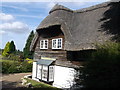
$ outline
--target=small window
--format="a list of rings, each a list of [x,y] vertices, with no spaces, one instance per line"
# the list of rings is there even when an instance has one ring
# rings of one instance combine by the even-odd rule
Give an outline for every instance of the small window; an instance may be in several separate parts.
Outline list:
[[[59,39],[52,39],[52,49],[62,49],[62,38],[57,38]]]
[[[40,43],[40,49],[48,49],[48,40],[41,40]]]
[[[49,81],[53,81],[54,79],[54,67],[53,66],[49,66]]]
[[[47,70],[43,70],[42,76],[44,76],[41,78],[46,79],[47,79]]]
[[[48,73],[48,67],[43,65],[42,74],[42,80],[47,81]]]

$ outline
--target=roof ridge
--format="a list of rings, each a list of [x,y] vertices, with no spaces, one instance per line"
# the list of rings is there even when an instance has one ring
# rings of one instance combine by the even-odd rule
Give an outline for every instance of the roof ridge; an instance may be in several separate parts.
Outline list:
[[[112,2],[103,2],[103,3],[95,5],[89,7],[76,10],[73,10],[66,7],[62,5],[57,4],[48,12],[51,13],[57,10],[63,10],[71,12],[75,12],[80,13],[94,10],[105,7],[106,7]]]
[[[106,7],[112,2],[103,2],[103,3],[91,6],[86,8],[75,10],[73,11],[79,13],[90,11],[95,10],[101,8]]]
[[[72,12],[74,11],[62,5],[57,4],[48,12],[51,13],[57,10],[63,10]]]

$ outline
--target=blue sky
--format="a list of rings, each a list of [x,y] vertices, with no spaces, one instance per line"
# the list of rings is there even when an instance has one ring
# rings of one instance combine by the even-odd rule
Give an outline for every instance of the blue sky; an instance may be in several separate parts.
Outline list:
[[[0,48],[4,48],[5,44],[9,41],[13,40],[15,43],[17,49],[22,50],[23,50],[24,46],[25,46],[26,40],[30,32],[33,30],[35,31],[35,30],[42,20],[48,15],[51,8],[57,3],[65,6],[69,8],[74,10],[84,8],[101,3],[107,0],[96,0],[96,3],[95,1],[93,2],[2,2],[0,5],[0,34],[1,38],[0,43]]]

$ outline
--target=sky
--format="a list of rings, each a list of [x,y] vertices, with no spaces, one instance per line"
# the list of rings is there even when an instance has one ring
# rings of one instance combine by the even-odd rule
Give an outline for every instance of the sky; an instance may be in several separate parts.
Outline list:
[[[44,0],[23,0],[19,1],[15,0],[2,0],[2,2],[0,4],[0,48],[3,49],[8,41],[10,41],[9,42],[13,40],[16,46],[17,51],[18,49],[22,51],[24,47],[29,34],[32,30],[36,31],[35,30],[40,23],[49,13],[49,12],[55,4],[59,4],[69,8],[73,10],[75,10],[88,7],[108,1],[109,0],[87,0],[89,1],[81,0],[74,1],[70,0],[65,0],[67,1],[60,0],[63,2],[59,2],[59,0],[54,1],[56,0],[46,1],[47,0],[42,1]]]

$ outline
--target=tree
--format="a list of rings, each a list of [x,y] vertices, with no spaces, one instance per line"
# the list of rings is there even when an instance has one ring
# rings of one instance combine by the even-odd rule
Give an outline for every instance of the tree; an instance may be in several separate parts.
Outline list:
[[[11,41],[9,48],[10,48],[10,53],[14,53],[16,51],[16,47],[15,46],[14,41]]]
[[[97,51],[94,53],[93,54],[92,59],[84,66],[83,71],[83,85],[88,88],[120,88],[120,84],[119,86],[120,80],[120,43],[108,43],[104,45],[97,46]]]
[[[10,41],[12,42],[7,42],[7,44],[6,44],[2,54],[3,56],[8,57],[10,54],[15,52],[16,50],[15,46],[14,41]]]
[[[32,60],[33,56],[33,52],[30,51],[30,47],[32,40],[34,36],[34,32],[32,30],[30,34],[31,35],[29,35],[24,48],[23,50],[24,58],[31,58]]]
[[[9,55],[10,51],[10,42],[6,42],[8,43],[6,44],[3,52],[2,55],[6,57]]]
[[[109,4],[107,4],[111,7],[106,11],[104,12],[104,16],[102,17],[100,21],[104,22],[101,26],[101,28],[104,30],[102,31],[107,31],[105,32],[109,33],[113,35],[113,38],[112,39],[116,41],[116,40],[120,42],[120,1],[118,2],[112,2]]]

